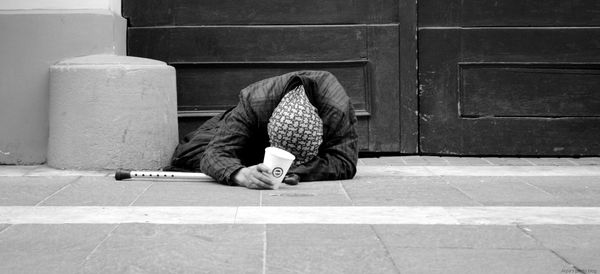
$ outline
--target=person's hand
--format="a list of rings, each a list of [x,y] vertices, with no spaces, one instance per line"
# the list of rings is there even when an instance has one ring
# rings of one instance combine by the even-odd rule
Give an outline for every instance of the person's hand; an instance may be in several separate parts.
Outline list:
[[[298,175],[296,174],[287,174],[283,180],[283,183],[290,185],[296,185],[299,183],[300,179]]]
[[[252,189],[272,189],[275,183],[272,180],[267,174],[271,172],[270,168],[269,168],[263,164],[256,165],[240,169],[233,176],[233,182],[238,185],[246,187]]]

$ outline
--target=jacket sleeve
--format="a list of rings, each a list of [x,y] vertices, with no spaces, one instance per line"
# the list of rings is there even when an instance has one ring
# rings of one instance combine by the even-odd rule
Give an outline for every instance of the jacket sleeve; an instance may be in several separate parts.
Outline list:
[[[232,185],[231,175],[241,168],[245,167],[240,160],[244,149],[247,145],[252,134],[251,130],[254,119],[253,114],[247,106],[244,100],[241,99],[237,106],[224,118],[218,132],[208,146],[200,162],[200,170],[204,173],[212,177],[220,183]]]
[[[296,167],[289,171],[290,174],[296,174],[300,177],[300,181],[340,180],[348,179],[352,179],[356,173],[356,166],[358,159],[358,137],[355,129],[356,119],[352,106],[348,104],[346,111],[342,112],[338,111],[327,117],[325,126],[332,127],[327,131],[331,133],[324,137],[324,142],[321,146],[318,154],[314,159],[303,165]]]

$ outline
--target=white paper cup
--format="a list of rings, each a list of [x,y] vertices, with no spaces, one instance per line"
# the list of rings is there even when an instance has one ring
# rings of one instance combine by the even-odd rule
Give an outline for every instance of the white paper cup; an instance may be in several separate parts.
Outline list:
[[[263,163],[265,165],[271,169],[271,171],[268,176],[273,179],[274,183],[273,189],[278,189],[292,164],[295,158],[294,155],[284,150],[274,147],[265,147],[265,153]]]

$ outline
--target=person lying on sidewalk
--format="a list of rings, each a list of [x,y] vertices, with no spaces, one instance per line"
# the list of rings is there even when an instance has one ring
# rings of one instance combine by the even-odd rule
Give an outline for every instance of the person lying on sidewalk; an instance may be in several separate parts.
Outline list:
[[[294,185],[301,181],[340,180],[354,178],[358,156],[358,139],[355,128],[356,118],[350,99],[338,81],[331,73],[323,71],[298,71],[266,79],[252,84],[241,91],[237,106],[209,120],[185,137],[175,150],[171,163],[165,170],[180,170],[203,172],[223,184],[243,186],[254,189],[267,189],[273,186],[271,179],[263,173],[271,172],[262,162],[266,147],[273,146],[288,151],[296,157],[284,180],[286,184]]]

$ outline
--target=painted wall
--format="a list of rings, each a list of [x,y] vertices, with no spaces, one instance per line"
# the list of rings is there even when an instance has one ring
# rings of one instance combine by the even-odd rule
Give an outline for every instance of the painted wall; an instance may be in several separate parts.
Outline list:
[[[125,55],[126,21],[120,15],[120,1],[108,0],[28,0],[13,1],[0,0],[0,65],[0,164],[41,164],[45,162],[48,138],[48,105],[49,67],[63,59],[92,54],[114,54]]]
[[[109,10],[121,16],[121,0],[20,0],[16,1],[12,0],[0,0],[0,10],[74,10],[78,9],[83,10],[89,9],[90,10]]]

